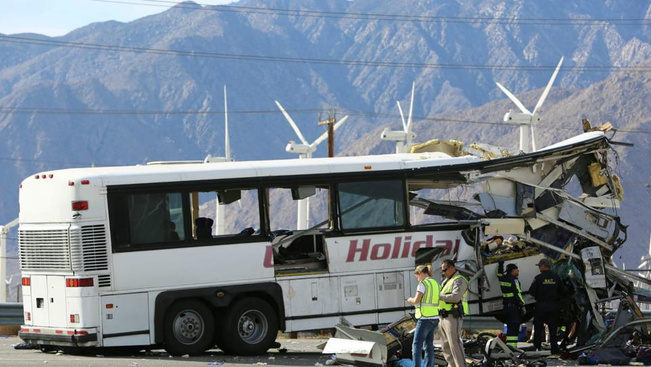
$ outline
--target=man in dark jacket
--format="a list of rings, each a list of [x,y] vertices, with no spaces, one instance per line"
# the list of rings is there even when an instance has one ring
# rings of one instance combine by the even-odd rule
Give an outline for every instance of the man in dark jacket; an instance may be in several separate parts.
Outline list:
[[[521,316],[524,310],[525,303],[521,291],[521,286],[518,279],[519,271],[518,267],[514,264],[508,264],[506,268],[506,272],[504,272],[504,261],[498,262],[498,278],[503,298],[503,309],[507,327],[507,345],[517,348],[518,337],[521,321]]]
[[[557,343],[557,333],[559,306],[560,298],[563,293],[563,284],[560,279],[555,273],[551,271],[551,263],[548,259],[542,258],[537,265],[541,273],[535,277],[529,292],[536,300],[536,307],[534,319],[534,347],[540,351],[545,332],[543,324],[547,324],[549,328],[550,340],[552,354],[559,354],[560,350]]]

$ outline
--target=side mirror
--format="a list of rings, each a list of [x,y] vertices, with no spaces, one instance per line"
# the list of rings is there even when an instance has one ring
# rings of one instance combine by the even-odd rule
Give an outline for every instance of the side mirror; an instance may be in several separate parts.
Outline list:
[[[241,199],[241,191],[239,190],[225,190],[223,191],[217,191],[217,195],[219,203],[219,204],[226,205],[230,204],[237,201]]]
[[[293,200],[301,200],[315,195],[316,193],[316,187],[314,186],[299,186],[291,189],[292,197]]]

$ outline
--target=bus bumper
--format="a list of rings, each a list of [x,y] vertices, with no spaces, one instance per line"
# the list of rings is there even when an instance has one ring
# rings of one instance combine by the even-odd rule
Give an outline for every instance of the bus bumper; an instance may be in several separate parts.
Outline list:
[[[70,347],[92,347],[98,345],[97,331],[95,328],[79,329],[55,328],[48,328],[28,326],[22,326],[18,336],[27,343],[38,345],[48,345]]]

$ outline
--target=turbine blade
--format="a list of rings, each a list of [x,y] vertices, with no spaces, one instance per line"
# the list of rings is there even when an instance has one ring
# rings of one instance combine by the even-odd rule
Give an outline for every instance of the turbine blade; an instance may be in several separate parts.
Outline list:
[[[309,144],[294,121],[278,101],[275,101],[275,102],[295,132],[303,144],[308,145],[310,145]]]
[[[407,133],[409,133],[411,132],[412,122],[412,116],[414,99],[415,83],[414,81],[412,84],[411,98],[410,102],[410,106],[408,118],[407,127]]]
[[[564,59],[562,56],[555,70],[544,91],[534,109],[533,114],[535,114],[542,106],[550,90],[559,71]]]
[[[403,127],[403,131],[407,132],[407,126],[402,109],[400,104],[399,101],[396,101],[399,111],[400,114]]]
[[[410,105],[406,132],[407,134],[405,141],[405,145],[407,149],[410,149],[412,141],[411,135],[412,129],[412,116],[414,99],[415,89],[415,82],[412,82],[412,87]]]
[[[507,96],[521,111],[522,112],[531,115],[532,113],[527,109],[524,106],[514,95],[503,86],[499,83],[496,82],[496,84]]]
[[[328,133],[327,131],[324,133],[315,140],[310,146],[312,147],[316,147],[328,137]],[[347,120],[348,116],[349,115],[346,115],[333,126],[333,130],[335,130],[335,131]]]
[[[309,146],[314,148],[317,146],[326,139],[327,139],[328,135],[328,131],[326,131],[315,140],[311,145]]]
[[[348,116],[349,115],[346,115],[333,126],[333,129],[336,130],[347,120]]]

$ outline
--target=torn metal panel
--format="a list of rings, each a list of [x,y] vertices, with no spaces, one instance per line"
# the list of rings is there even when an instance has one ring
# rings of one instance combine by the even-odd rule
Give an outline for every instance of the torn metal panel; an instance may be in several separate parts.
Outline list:
[[[489,195],[495,195],[499,197],[510,197],[515,198],[515,185],[514,181],[508,178],[499,177],[491,176],[492,177],[487,179],[483,182],[482,193]]]
[[[566,166],[572,166],[576,161],[577,158],[573,158],[566,161],[553,167],[550,172],[545,175],[542,180],[538,183],[539,188],[536,188],[536,192],[535,197],[537,198],[544,191],[543,187],[552,187],[552,184],[561,177],[561,175],[565,174]]]
[[[511,196],[503,196],[487,193],[479,193],[478,198],[482,205],[482,208],[487,212],[493,212],[499,210],[507,216],[517,216],[516,207],[516,201],[515,197]]]
[[[335,354],[338,362],[352,364],[358,364],[378,366],[382,366],[386,365],[386,358],[382,358],[381,346],[377,343],[368,341],[334,338],[330,338],[324,348],[323,354]]]
[[[597,197],[592,197],[586,196],[579,199],[586,205],[595,208],[601,208],[605,209],[607,208],[616,209],[620,208],[621,204],[619,199],[618,199],[613,195],[606,195]]]
[[[599,245],[612,252],[614,250],[612,246],[605,242],[587,233],[582,232],[581,230],[565,224],[561,222],[546,216],[542,214],[538,214],[539,218],[547,221],[557,226],[573,233]]]
[[[603,239],[607,239],[609,234],[608,229],[611,223],[609,218],[593,210],[588,209],[568,200],[562,203],[559,219],[576,227],[580,228],[584,231]]]
[[[373,331],[356,328],[352,326],[343,318],[339,324],[335,325],[336,331],[334,338],[330,338],[323,351],[324,354],[336,354],[337,360],[341,362],[353,364],[364,365],[385,366],[389,358],[406,345],[410,347],[413,339],[413,331],[416,325],[416,321],[410,315],[406,315],[395,322],[378,331]]]
[[[612,273],[612,275],[617,277],[621,280],[627,285],[625,291],[629,291],[633,289],[633,281],[637,281],[651,286],[651,280],[637,275],[636,274],[627,272],[619,269],[609,264],[605,264],[605,267],[608,273]]]
[[[516,207],[515,207],[517,215],[523,217],[535,217],[535,208],[534,187],[529,185],[525,185],[520,183],[516,183]]]
[[[487,218],[481,220],[481,224],[485,224],[484,233],[488,235],[513,234],[511,235],[521,234],[525,234],[525,220],[521,218],[509,218],[491,219]]]
[[[602,330],[606,329],[605,323],[602,315],[598,311],[597,306],[597,302],[598,298],[596,293],[594,289],[586,285],[585,290],[590,301],[590,306],[592,309],[592,313],[593,321],[598,329]]]
[[[527,218],[525,219],[532,231],[534,231],[539,228],[546,226],[550,224],[549,222],[539,218]],[[558,218],[561,210],[557,207],[554,206],[538,212],[539,213],[552,218]]]
[[[437,202],[418,197],[411,200],[409,204],[424,209],[424,214],[440,216],[445,218],[457,220],[475,220],[485,217],[459,205],[453,205],[443,202]]]
[[[606,281],[605,270],[603,262],[603,256],[599,250],[599,247],[589,247],[581,250],[581,255],[585,268],[585,281],[587,285],[593,288],[606,288]]]

